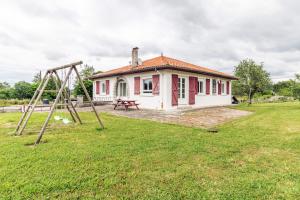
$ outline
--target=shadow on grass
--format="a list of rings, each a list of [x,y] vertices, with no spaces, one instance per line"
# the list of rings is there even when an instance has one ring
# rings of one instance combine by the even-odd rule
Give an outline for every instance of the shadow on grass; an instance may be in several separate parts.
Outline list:
[[[28,142],[24,144],[24,146],[33,147],[43,144],[49,143],[48,142],[48,140],[46,139],[41,141],[40,142],[38,145],[35,145],[35,142]]]

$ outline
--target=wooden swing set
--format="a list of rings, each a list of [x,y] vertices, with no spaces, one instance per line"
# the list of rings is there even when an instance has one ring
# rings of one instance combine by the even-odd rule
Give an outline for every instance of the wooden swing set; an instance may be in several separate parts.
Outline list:
[[[70,78],[72,71],[74,71],[81,86],[90,104],[102,129],[105,128],[96,110],[93,102],[84,84],[76,67],[77,66],[82,64],[82,60],[78,62],[73,63],[66,65],[50,69],[47,70],[39,85],[34,94],[28,105],[22,115],[15,131],[15,135],[22,135],[25,128],[30,118],[42,96],[44,92],[53,92],[57,93],[54,102],[51,106],[51,108],[47,117],[39,133],[36,142],[35,140],[35,145],[39,144],[41,140],[49,122],[55,110],[56,106],[65,106],[70,114],[71,117],[75,123],[78,122],[82,125],[82,122],[78,113],[72,103],[71,100],[69,91],[66,90],[66,85]],[[51,78],[54,80],[57,90],[46,90],[46,86]],[[60,70],[69,71],[61,79],[57,71],[62,71]],[[61,99],[65,99],[65,101],[58,104]]]

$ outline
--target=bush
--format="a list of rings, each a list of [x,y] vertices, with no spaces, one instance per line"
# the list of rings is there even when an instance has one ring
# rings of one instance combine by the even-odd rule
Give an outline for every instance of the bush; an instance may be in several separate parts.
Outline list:
[[[300,100],[300,84],[299,84],[293,88],[293,97],[299,100]]]
[[[30,100],[28,99],[19,100],[17,99],[10,99],[6,100],[2,99],[1,101],[0,99],[0,106],[6,106],[17,105],[21,105],[28,104]]]
[[[23,81],[19,81],[21,82],[17,82],[14,87],[15,87],[15,97],[18,99],[28,99],[32,97],[34,93],[34,89],[30,83]]]

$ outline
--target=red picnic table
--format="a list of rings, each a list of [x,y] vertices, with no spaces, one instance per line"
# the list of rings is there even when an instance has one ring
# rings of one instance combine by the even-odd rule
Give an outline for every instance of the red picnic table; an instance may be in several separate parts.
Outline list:
[[[118,99],[117,98],[116,103],[112,104],[114,105],[114,110],[118,107],[124,107],[127,112],[128,108],[134,106],[139,110],[139,106],[138,108],[139,103],[138,105],[135,100],[126,100]]]

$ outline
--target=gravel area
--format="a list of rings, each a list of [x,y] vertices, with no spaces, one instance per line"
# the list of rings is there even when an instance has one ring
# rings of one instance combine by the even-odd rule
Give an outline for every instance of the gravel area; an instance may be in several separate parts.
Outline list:
[[[178,124],[194,127],[211,128],[229,121],[251,114],[251,112],[233,109],[226,107],[219,107],[205,108],[190,110],[163,111],[155,110],[151,110],[145,109],[137,110],[133,108],[126,111],[121,109],[113,110],[113,105],[104,105],[96,107],[99,112],[104,112],[112,114],[118,116],[123,116],[131,118],[146,119],[167,123]],[[79,111],[89,111],[91,108],[80,108]]]

